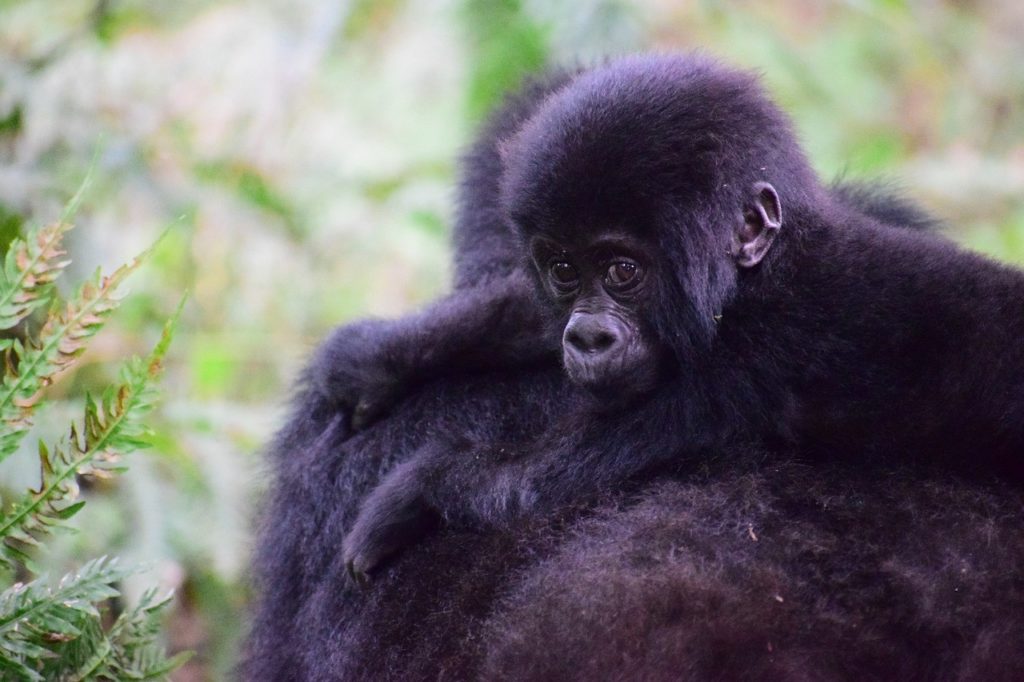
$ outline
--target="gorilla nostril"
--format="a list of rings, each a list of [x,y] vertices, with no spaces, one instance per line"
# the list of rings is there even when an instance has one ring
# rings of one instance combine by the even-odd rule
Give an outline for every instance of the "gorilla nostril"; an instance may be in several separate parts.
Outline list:
[[[592,351],[604,351],[614,345],[615,340],[615,336],[606,331],[601,331],[594,335],[592,343]]]
[[[576,331],[570,328],[566,330],[564,338],[565,343],[578,350],[583,350],[585,345],[582,336]]]
[[[589,316],[581,316],[573,318],[565,330],[564,341],[576,351],[595,354],[604,352],[616,345],[619,337],[599,320],[593,319]]]

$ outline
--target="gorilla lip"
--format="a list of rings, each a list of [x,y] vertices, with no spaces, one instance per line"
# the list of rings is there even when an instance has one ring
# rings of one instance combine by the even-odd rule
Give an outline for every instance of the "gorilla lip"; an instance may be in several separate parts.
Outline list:
[[[567,377],[575,384],[594,394],[634,395],[646,392],[658,382],[657,366],[648,361],[649,353],[637,352],[635,340],[622,345],[619,349],[602,353],[589,353],[563,348],[562,361]]]

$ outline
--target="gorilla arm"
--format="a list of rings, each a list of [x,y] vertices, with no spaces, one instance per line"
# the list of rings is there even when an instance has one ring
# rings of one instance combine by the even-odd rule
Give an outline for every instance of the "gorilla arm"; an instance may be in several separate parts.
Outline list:
[[[546,362],[557,362],[558,337],[552,334],[535,299],[534,284],[524,272],[514,272],[509,275],[457,290],[419,312],[396,320],[365,320],[337,328],[314,354],[309,373],[314,385],[325,398],[351,412],[353,429],[361,429],[385,413],[414,385],[438,377],[502,367],[526,366]]]
[[[600,415],[584,411],[567,416],[560,425],[531,443],[504,446],[499,444],[431,443],[391,470],[361,505],[359,514],[343,545],[344,558],[352,576],[361,581],[391,555],[416,542],[440,522],[475,527],[509,527],[525,515],[592,500],[604,490],[678,464],[680,451],[695,452],[711,445],[684,441],[687,420],[696,416],[680,413],[679,403],[656,393],[639,406]]]

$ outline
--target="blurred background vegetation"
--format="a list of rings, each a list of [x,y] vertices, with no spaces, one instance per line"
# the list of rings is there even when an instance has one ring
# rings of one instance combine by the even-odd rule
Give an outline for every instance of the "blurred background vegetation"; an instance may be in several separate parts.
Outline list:
[[[86,391],[111,382],[119,358],[148,351],[183,291],[192,291],[168,360],[162,407],[153,418],[159,447],[132,457],[128,475],[87,489],[88,504],[75,523],[86,531],[61,539],[41,561],[57,573],[99,554],[116,554],[152,567],[125,588],[132,597],[154,582],[178,590],[168,629],[172,649],[192,648],[198,654],[175,679],[221,679],[228,675],[244,625],[250,529],[264,486],[259,449],[281,420],[290,382],[315,343],[332,326],[361,315],[399,315],[445,290],[456,159],[482,117],[524,74],[554,63],[592,63],[601,57],[647,49],[701,48],[764,73],[769,88],[792,116],[821,174],[896,179],[922,204],[946,218],[951,236],[1003,259],[1024,263],[1024,4],[1016,0],[787,0],[776,2],[689,0],[222,0],[0,0],[0,248],[21,228],[55,219],[100,147],[94,181],[69,239],[74,281],[101,265],[108,269],[128,260],[170,227],[151,262],[129,282],[132,293],[74,373],[52,387],[53,402],[36,427],[44,434],[64,427]],[[0,494],[32,485],[39,473],[29,451],[0,466]]]

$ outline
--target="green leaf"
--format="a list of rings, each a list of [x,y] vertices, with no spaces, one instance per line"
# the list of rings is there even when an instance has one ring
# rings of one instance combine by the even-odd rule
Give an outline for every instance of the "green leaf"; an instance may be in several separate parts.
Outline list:
[[[63,258],[66,254],[62,247],[64,235],[72,228],[71,219],[77,211],[90,183],[92,170],[96,161],[95,157],[89,170],[71,200],[66,204],[61,219],[54,223],[31,231],[27,237],[13,239],[6,253],[0,279],[0,329],[11,329],[36,309],[48,303],[52,297],[54,282],[71,261]]]
[[[130,573],[115,560],[100,558],[87,563],[77,572],[65,575],[53,588],[42,578],[26,584],[18,583],[0,593],[0,651],[4,652],[0,658],[12,664],[8,667],[24,679],[40,679],[28,664],[59,657],[56,650],[65,643],[79,638],[87,628],[90,619],[99,622],[100,615],[93,603],[119,595],[114,584]]]
[[[61,520],[65,520],[69,519],[77,513],[85,504],[85,500],[80,500],[58,511],[56,516]]]
[[[88,342],[104,325],[120,302],[119,288],[127,277],[138,268],[152,250],[148,250],[104,278],[98,270],[92,278],[81,285],[75,295],[65,303],[55,304],[37,338],[28,340],[24,345],[17,343],[12,347],[13,362],[9,362],[0,386],[0,423],[7,428],[0,439],[0,462],[16,450],[23,435],[32,426],[32,415],[41,398],[41,391],[53,382],[56,376],[72,365],[85,350]]]
[[[146,360],[132,358],[122,367],[120,383],[107,389],[99,400],[86,396],[84,417],[81,426],[73,423],[68,437],[50,449],[40,442],[39,455],[41,474],[40,486],[6,512],[0,512],[0,564],[23,560],[25,546],[35,545],[40,537],[50,533],[52,528],[76,512],[81,505],[76,499],[79,493],[78,476],[108,477],[123,470],[120,461],[122,455],[149,445],[150,431],[140,420],[151,409],[157,397],[153,384],[162,372],[162,359],[168,348],[185,301],[184,297],[171,319],[166,323],[160,339]]]
[[[52,297],[52,285],[71,261],[62,258],[67,254],[62,248],[63,235],[73,226],[68,223],[58,222],[32,231],[25,239],[17,238],[12,242],[4,260],[0,282],[0,329],[11,329],[36,309],[48,303]]]
[[[186,653],[168,658],[160,640],[163,611],[171,599],[149,591],[135,608],[120,613],[112,625],[107,602],[120,594],[116,586],[130,571],[103,557],[62,578],[55,586],[43,578],[12,585],[0,591],[0,680],[128,680],[163,679],[189,657]],[[105,278],[98,272],[65,301],[58,298],[53,283],[67,264],[60,244],[85,190],[84,182],[59,222],[12,241],[0,267],[0,330],[20,324],[34,311],[49,303],[51,308],[39,332],[28,325],[14,338],[0,340],[4,366],[0,374],[0,462],[16,450],[31,425],[35,409],[42,403],[42,391],[79,358],[89,340],[101,329],[120,302],[120,284],[152,252],[152,248]],[[130,358],[121,369],[118,383],[99,394],[85,396],[82,421],[72,423],[66,436],[52,446],[39,442],[40,483],[0,512],[0,564],[16,570],[7,575],[30,573],[33,551],[54,531],[71,530],[65,523],[86,504],[79,497],[79,477],[109,477],[124,471],[122,456],[150,444],[150,430],[142,420],[158,398],[154,387],[184,302],[184,297],[151,354],[146,359]]]

